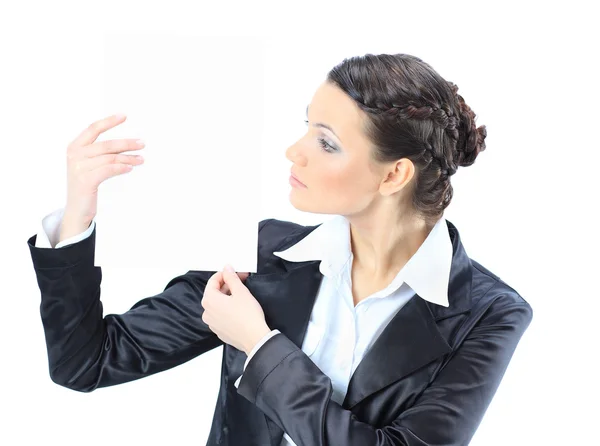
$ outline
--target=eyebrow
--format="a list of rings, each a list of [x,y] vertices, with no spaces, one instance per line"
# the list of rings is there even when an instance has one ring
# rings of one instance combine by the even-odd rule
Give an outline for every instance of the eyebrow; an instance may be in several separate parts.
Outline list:
[[[341,142],[342,142],[341,138],[339,137],[329,125],[322,123],[314,123],[313,125],[316,127],[324,128],[328,130],[335,135],[337,139]],[[306,112],[306,116],[308,120],[308,113],[309,105],[307,105]]]

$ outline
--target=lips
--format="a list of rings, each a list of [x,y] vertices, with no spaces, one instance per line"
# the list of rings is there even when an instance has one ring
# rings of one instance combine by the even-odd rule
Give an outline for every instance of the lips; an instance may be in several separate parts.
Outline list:
[[[305,185],[300,179],[299,181],[299,178],[291,172],[291,176],[297,181],[302,184]]]

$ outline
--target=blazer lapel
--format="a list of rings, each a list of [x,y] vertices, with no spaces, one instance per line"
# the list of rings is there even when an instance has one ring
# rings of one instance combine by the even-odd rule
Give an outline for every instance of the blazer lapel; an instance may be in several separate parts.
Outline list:
[[[416,295],[404,305],[385,328],[361,361],[351,377],[343,405],[344,409],[349,409],[371,394],[394,382],[443,355],[450,352],[451,348],[440,332],[425,300]]]
[[[319,269],[319,261],[299,262],[285,262],[287,271],[276,273],[250,275],[244,283],[263,308],[267,325],[272,329],[277,329],[301,348],[317,293],[323,276]]]
[[[428,302],[416,294],[400,309],[381,333],[359,364],[351,377],[343,405],[344,409],[350,409],[368,396],[390,384],[399,380],[436,359],[451,352],[452,348],[438,327],[437,321],[470,311],[472,305],[471,298],[471,287],[472,273],[470,260],[462,244],[456,227],[448,221],[448,228],[453,247],[453,253],[449,279],[448,294],[450,306],[446,307]]]

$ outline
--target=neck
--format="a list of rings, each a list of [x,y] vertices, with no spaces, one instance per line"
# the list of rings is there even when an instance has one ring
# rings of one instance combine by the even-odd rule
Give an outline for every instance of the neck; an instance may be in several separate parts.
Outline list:
[[[433,226],[427,225],[425,221],[408,212],[403,211],[391,212],[389,208],[379,207],[360,214],[345,216],[350,223],[350,233],[351,247],[354,258],[352,266],[361,270],[375,281],[387,279],[391,276],[395,276],[417,251],[429,234]]]

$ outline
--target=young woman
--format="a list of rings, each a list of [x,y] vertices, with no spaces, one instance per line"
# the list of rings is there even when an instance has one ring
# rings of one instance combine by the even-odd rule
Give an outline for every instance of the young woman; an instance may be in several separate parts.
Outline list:
[[[486,129],[475,125],[475,115],[454,86],[418,57],[402,54],[367,55],[343,60],[317,89],[307,109],[307,133],[285,153],[292,163],[290,200],[296,208],[313,213],[334,214],[334,218],[313,227],[270,218],[259,223],[257,273],[249,276],[225,271],[190,271],[171,280],[162,293],[143,299],[124,314],[103,316],[100,298],[101,269],[93,267],[97,186],[109,177],[129,171],[141,160],[120,153],[142,147],[129,140],[94,142],[100,134],[124,121],[113,116],[93,124],[68,146],[68,204],[44,219],[44,231],[28,240],[42,298],[41,315],[47,342],[51,379],[56,383],[82,393],[134,380],[175,367],[222,344],[224,357],[220,389],[208,444],[237,446],[344,445],[468,445],[495,393],[519,341],[532,319],[532,308],[514,289],[467,255],[456,227],[442,216],[452,197],[451,178],[460,166],[470,166],[485,146]]]

